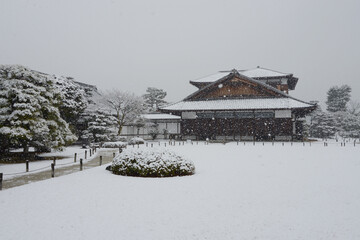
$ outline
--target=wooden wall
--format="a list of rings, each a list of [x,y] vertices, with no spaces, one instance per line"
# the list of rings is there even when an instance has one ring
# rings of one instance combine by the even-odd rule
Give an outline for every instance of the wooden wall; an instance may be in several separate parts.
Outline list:
[[[182,120],[181,127],[181,134],[186,136],[187,135],[193,135],[198,137],[198,139],[216,139],[216,136],[253,136],[257,139],[269,140],[274,138],[276,136],[292,136],[292,123],[291,119],[193,119],[191,120]]]
[[[232,98],[237,97],[252,97],[250,96],[259,97],[274,96],[278,95],[277,93],[259,85],[245,80],[234,77],[234,78],[229,81],[223,83],[205,90],[192,98],[195,99],[206,99],[219,98],[228,97]]]

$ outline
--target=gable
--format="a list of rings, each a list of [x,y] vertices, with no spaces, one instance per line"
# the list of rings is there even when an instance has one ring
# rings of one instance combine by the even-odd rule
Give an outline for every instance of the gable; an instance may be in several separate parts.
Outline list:
[[[278,92],[274,91],[270,88],[265,87],[257,82],[255,81],[251,81],[236,74],[233,74],[228,77],[222,80],[223,81],[218,81],[205,88],[200,90],[193,95],[187,100],[201,100],[208,99],[241,98],[247,98],[270,97],[275,97],[282,96]]]

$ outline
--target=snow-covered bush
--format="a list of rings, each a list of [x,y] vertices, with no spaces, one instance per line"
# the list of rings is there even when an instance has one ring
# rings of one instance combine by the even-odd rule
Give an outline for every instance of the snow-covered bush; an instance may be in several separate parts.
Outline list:
[[[129,143],[129,145],[145,144],[143,143],[146,141],[143,141],[145,140],[139,137],[135,137],[131,139],[130,139],[128,143]]]
[[[113,161],[111,169],[114,174],[128,176],[151,177],[165,177],[180,176],[191,175],[195,173],[195,168],[194,164],[190,161],[181,156],[180,156],[173,152],[166,149],[156,149],[152,148],[150,149],[127,149],[120,154],[115,157]]]
[[[126,147],[127,143],[125,142],[106,142],[102,144],[102,147],[105,148],[121,148]]]

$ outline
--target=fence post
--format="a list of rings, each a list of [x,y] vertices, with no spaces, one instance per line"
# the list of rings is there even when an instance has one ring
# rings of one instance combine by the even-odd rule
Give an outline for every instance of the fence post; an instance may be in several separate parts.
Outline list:
[[[84,159],[80,158],[80,171],[84,170],[83,169],[83,160]]]
[[[53,161],[54,167],[56,164],[56,156],[55,158],[54,156]]]
[[[102,156],[100,156],[100,167],[102,164]]]
[[[113,158],[115,158],[115,151],[113,154]]]
[[[3,174],[4,173],[0,173],[0,190],[2,190]]]
[[[153,147],[153,143],[151,143],[151,147]]]
[[[87,159],[87,150],[85,150],[85,159]]]
[[[51,165],[51,177],[54,178],[55,174],[55,165],[53,162]]]
[[[92,149],[90,147],[89,152],[90,158],[92,155]]]
[[[29,172],[29,160],[26,160],[26,172]]]
[[[74,156],[74,161],[76,164],[77,153],[75,153]]]

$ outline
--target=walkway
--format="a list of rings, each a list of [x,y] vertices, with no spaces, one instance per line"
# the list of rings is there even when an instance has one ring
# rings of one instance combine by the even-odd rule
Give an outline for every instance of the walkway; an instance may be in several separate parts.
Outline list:
[[[49,169],[41,172],[26,174],[28,175],[23,175],[6,180],[3,181],[2,190],[6,189],[27,184],[33,182],[49,179],[51,178],[51,169],[49,166]],[[113,154],[117,151],[113,149],[99,149],[94,158],[88,161],[83,163],[83,170],[89,169],[100,165],[100,156],[102,156],[102,165],[109,163],[113,160]],[[80,162],[67,166],[57,168],[55,165],[55,177],[57,177],[69,174],[80,171]]]

